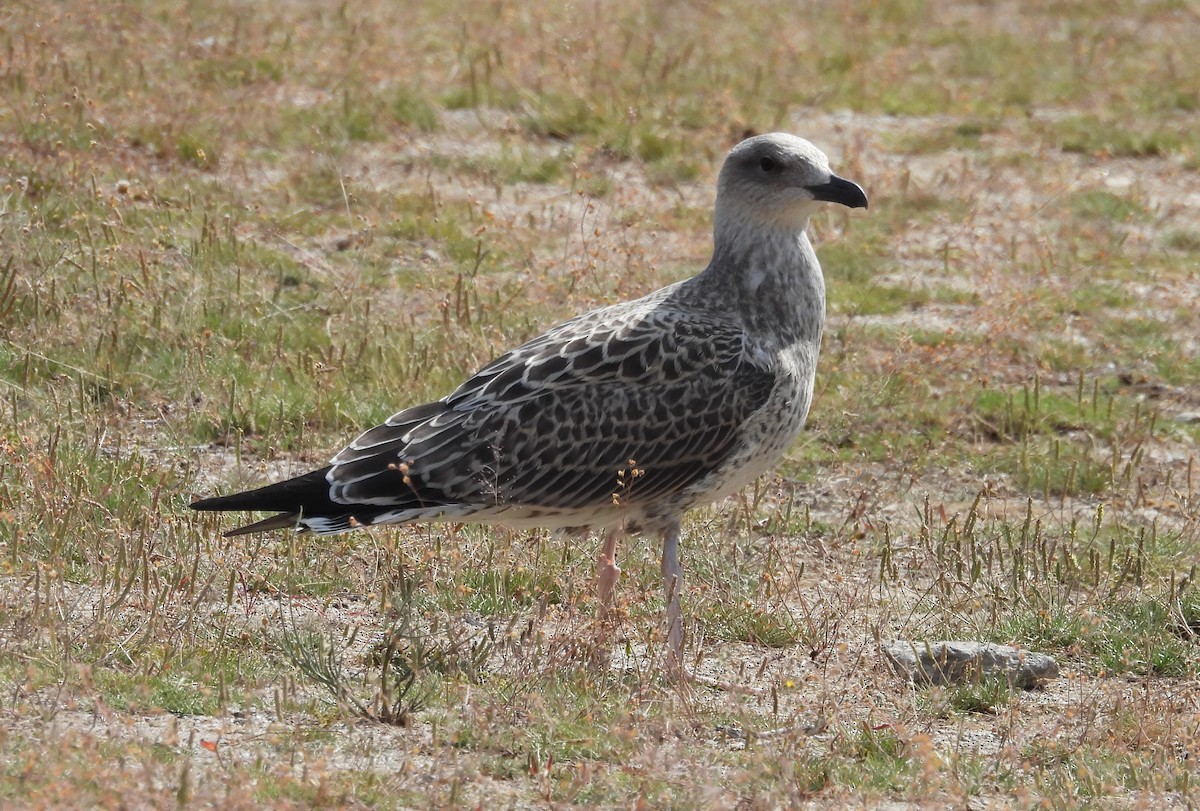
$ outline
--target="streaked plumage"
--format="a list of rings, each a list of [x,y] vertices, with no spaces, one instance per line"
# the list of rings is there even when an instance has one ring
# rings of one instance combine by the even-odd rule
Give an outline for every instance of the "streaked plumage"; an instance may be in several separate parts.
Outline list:
[[[733,492],[776,464],[803,426],[810,404],[824,317],[824,281],[804,228],[822,199],[865,208],[867,199],[859,186],[831,175],[824,155],[809,143],[784,133],[751,138],[732,149],[721,171],[715,212],[713,260],[701,274],[636,300],[598,309],[565,322],[491,362],[442,400],[407,408],[356,438],[321,470],[249,492],[197,501],[191,507],[202,510],[272,510],[281,515],[227,533],[231,535],[294,526],[305,532],[334,533],[368,525],[447,519],[532,527],[598,528],[607,531],[608,590],[617,573],[612,555],[619,532],[662,532],[674,662],[678,662],[677,544],[680,518],[685,511]]]

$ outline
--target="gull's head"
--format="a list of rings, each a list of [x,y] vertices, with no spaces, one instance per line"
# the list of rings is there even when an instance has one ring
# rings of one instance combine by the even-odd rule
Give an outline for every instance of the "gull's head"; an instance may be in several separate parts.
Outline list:
[[[833,202],[853,208],[867,208],[867,198],[861,187],[832,173],[826,156],[808,141],[786,133],[772,133],[749,138],[733,148],[727,156],[718,179],[717,211],[718,227],[722,219],[729,218],[745,224],[764,225],[798,231],[803,229],[812,213],[824,202]]]

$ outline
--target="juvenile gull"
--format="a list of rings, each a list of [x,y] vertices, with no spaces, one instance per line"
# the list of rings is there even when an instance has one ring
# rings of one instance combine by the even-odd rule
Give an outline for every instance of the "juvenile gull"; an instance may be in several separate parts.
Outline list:
[[[443,520],[502,524],[516,528],[595,528],[605,537],[598,562],[598,590],[602,615],[608,611],[617,577],[616,544],[622,533],[655,532],[663,538],[662,568],[667,606],[667,673],[683,679],[679,548],[681,516],[689,509],[726,497],[776,465],[803,427],[810,406],[825,311],[824,279],[805,226],[823,200],[865,209],[868,200],[860,187],[831,173],[826,156],[806,140],[778,132],[747,139],[730,151],[720,171],[714,217],[714,252],[701,274],[633,301],[612,305],[575,317],[497,358],[443,399],[402,410],[355,439],[322,469],[256,490],[197,501],[190,506],[197,510],[276,511],[277,515],[228,532],[229,536],[285,528],[327,535],[371,525]]]

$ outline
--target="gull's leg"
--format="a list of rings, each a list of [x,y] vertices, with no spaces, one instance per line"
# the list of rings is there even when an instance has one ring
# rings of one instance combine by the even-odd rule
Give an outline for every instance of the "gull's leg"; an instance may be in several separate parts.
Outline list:
[[[615,558],[617,539],[620,534],[620,527],[613,527],[607,531],[602,549],[597,561],[597,575],[598,583],[597,590],[599,601],[599,618],[604,621],[610,616],[612,604],[614,587],[621,570],[616,564]]]
[[[751,694],[761,694],[757,690],[739,685],[695,675],[685,667],[683,658],[684,650],[682,615],[680,600],[683,584],[682,567],[679,560],[680,523],[677,519],[667,527],[663,534],[663,548],[661,569],[664,581],[667,621],[667,648],[665,656],[664,669],[667,679],[679,685],[687,684],[703,686],[724,691]]]
[[[679,543],[681,530],[680,521],[674,520],[663,533],[663,547],[661,569],[664,581],[667,623],[667,648],[665,660],[665,668],[668,679],[672,681],[681,681],[689,679],[683,665],[683,634],[680,595],[682,588],[682,568],[679,561]]]

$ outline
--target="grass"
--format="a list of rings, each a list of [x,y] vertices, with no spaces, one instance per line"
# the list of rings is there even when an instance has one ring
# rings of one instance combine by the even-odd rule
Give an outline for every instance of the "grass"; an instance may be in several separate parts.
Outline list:
[[[1161,157],[1179,153],[1187,144],[1190,137],[1184,127],[1168,118],[1157,126],[1135,127],[1092,115],[1082,115],[1063,119],[1050,126],[1048,134],[1063,151],[1088,155],[1110,155],[1114,157]]]
[[[364,806],[833,807],[901,802],[1075,808],[1131,801],[1155,806],[1191,795],[1199,732],[1178,691],[1198,674],[1196,425],[1195,269],[1200,221],[1190,199],[1199,152],[1192,121],[1200,99],[1194,20],[1176,3],[965,6],[922,0],[813,6],[803,26],[790,7],[670,9],[624,1],[596,10],[486,6],[403,8],[368,0],[333,10],[240,8],[218,1],[99,10],[77,2],[7,10],[0,86],[0,611],[0,805],[19,807],[138,805],[227,808]],[[592,589],[596,540],[447,525],[336,536],[222,539],[228,522],[188,513],[188,499],[310,469],[356,433],[404,405],[442,396],[487,360],[564,317],[689,276],[707,260],[713,175],[726,149],[746,134],[781,128],[813,138],[872,198],[868,213],[824,209],[812,226],[828,282],[829,319],[809,429],[774,476],[687,519],[684,549],[688,657],[698,671],[760,688],[761,696],[670,689],[657,676],[663,641],[657,540],[637,537],[622,547],[617,628],[602,637]],[[1065,673],[1035,697],[997,682],[915,691],[876,666],[876,639],[990,639],[1056,655]]]

